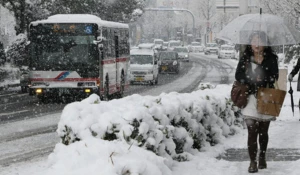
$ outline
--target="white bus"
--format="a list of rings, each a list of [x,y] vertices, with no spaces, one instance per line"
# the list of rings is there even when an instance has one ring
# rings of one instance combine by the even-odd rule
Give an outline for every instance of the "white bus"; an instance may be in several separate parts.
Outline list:
[[[60,14],[49,17],[45,20],[31,22],[29,26],[29,38],[30,42],[29,49],[29,95],[35,95],[42,101],[51,98],[64,98],[73,97],[82,99],[93,93],[99,94],[102,99],[108,99],[114,96],[123,96],[124,90],[128,87],[129,83],[128,77],[129,59],[129,28],[127,24],[105,21],[94,15],[82,14]]]

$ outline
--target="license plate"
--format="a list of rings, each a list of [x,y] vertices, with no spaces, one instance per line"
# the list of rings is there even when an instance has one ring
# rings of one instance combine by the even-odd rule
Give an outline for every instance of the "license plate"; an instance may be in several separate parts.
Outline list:
[[[167,70],[167,66],[162,66],[162,70],[165,70],[163,71]]]
[[[144,81],[144,78],[142,77],[137,77],[136,76],[135,81]]]

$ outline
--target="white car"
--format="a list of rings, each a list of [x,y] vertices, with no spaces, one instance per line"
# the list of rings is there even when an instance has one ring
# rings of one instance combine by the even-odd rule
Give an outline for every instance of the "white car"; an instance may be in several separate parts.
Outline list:
[[[205,47],[199,42],[191,42],[191,43],[189,47],[191,52],[203,52]]]
[[[161,39],[154,39],[155,48],[160,49],[162,49],[163,45],[163,42],[165,42]]]
[[[208,43],[206,44],[205,53],[204,51],[205,55],[210,54],[214,54],[218,55],[219,49],[217,43]]]
[[[184,61],[190,62],[189,61],[189,51],[187,47],[175,47],[173,51],[177,52],[178,54],[179,60]]]
[[[130,83],[138,82],[143,83],[148,83],[152,85],[158,83],[158,67],[156,54],[154,49],[150,49],[141,48],[137,49],[132,49],[130,52],[130,75],[129,80],[130,78]]]
[[[168,49],[169,51],[173,51],[175,47],[180,47],[181,46],[181,42],[178,40],[170,40],[168,45]]]
[[[226,58],[224,59],[228,58],[235,59],[235,53],[236,55],[235,51],[234,46],[230,45],[222,45],[220,48],[220,50],[218,54],[218,57],[219,59]]]

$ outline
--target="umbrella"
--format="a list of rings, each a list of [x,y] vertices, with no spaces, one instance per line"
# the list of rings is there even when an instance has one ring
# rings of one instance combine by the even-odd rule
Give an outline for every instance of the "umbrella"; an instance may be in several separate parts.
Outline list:
[[[270,46],[287,45],[296,44],[300,42],[300,32],[296,30],[296,28],[289,26],[291,25],[286,24],[284,19],[275,15],[260,13],[255,14],[248,14],[239,16],[229,23],[217,34],[217,38],[223,40],[236,44],[251,45],[249,38],[252,33],[261,31],[267,34],[265,39],[266,43],[261,43],[258,45],[266,46]]]
[[[291,97],[291,104],[293,115],[294,117],[294,104],[293,95],[293,91],[291,83],[291,80],[290,83],[290,90],[287,92],[290,93]]]

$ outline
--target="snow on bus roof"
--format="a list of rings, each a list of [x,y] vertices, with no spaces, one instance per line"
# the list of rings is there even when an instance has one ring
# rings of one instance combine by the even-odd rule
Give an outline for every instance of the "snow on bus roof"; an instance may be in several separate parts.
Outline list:
[[[98,17],[94,15],[86,14],[56,14],[58,15],[54,15],[47,18],[49,19],[35,21],[31,22],[31,25],[35,26],[39,24],[46,23],[95,23],[99,25],[100,26],[112,27],[119,28],[129,28],[128,25],[128,24],[121,23],[108,21],[102,20]]]

